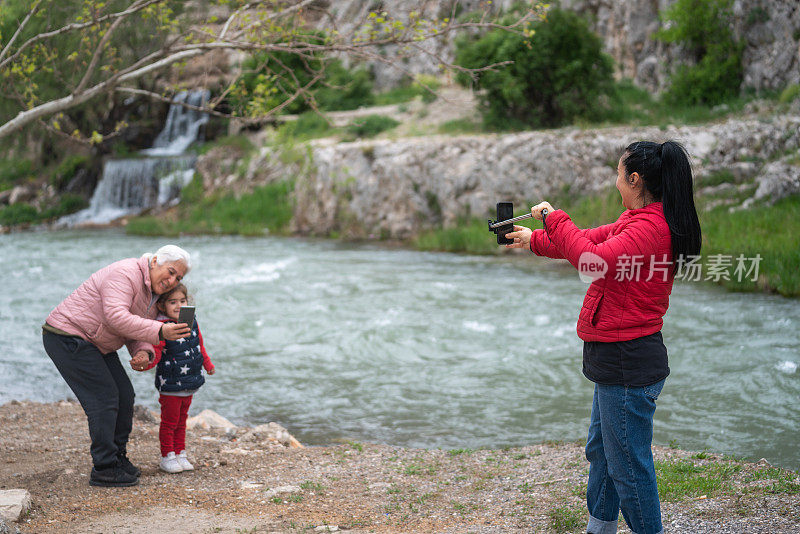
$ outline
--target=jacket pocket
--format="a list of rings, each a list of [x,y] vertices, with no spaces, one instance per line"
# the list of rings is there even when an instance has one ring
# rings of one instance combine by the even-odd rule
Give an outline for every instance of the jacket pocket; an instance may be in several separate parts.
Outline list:
[[[588,295],[584,301],[579,317],[580,321],[584,322],[593,326],[596,325],[597,319],[597,312],[603,297],[602,293],[595,295]]]

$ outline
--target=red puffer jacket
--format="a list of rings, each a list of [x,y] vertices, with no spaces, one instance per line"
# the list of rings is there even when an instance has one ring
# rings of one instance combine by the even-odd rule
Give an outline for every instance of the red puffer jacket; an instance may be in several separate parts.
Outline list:
[[[615,223],[584,230],[577,228],[566,213],[556,209],[546,217],[546,231],[534,230],[530,244],[531,251],[538,255],[567,260],[578,269],[584,279],[589,276],[594,279],[588,289],[578,318],[577,335],[584,341],[614,342],[631,340],[657,332],[662,328],[663,317],[667,310],[674,277],[672,266],[671,235],[660,201],[638,209],[625,211]]]

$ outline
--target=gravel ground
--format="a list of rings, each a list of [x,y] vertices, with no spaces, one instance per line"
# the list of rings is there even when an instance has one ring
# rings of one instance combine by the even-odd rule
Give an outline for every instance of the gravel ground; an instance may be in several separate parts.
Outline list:
[[[140,485],[130,488],[109,489],[89,487],[88,433],[84,413],[76,402],[47,403],[13,402],[0,406],[0,489],[24,488],[30,491],[34,507],[14,526],[24,533],[174,533],[305,532],[346,531],[354,533],[379,532],[494,533],[521,532],[583,532],[587,518],[583,501],[588,468],[579,443],[548,443],[501,450],[424,450],[354,442],[328,447],[286,448],[273,441],[246,440],[247,429],[190,431],[186,439],[197,470],[173,475],[158,471],[158,425],[149,417],[136,417],[128,454],[142,470]],[[653,450],[657,459],[688,459],[696,465],[712,462],[739,466],[727,491],[662,503],[666,531],[677,533],[779,533],[800,531],[800,493],[768,491],[769,480],[753,480],[753,473],[764,472],[765,465],[729,461],[715,456],[657,447]]]

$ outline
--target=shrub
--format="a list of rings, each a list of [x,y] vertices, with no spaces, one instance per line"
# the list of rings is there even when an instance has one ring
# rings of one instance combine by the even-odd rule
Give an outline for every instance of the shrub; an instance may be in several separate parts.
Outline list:
[[[29,177],[34,171],[34,165],[30,160],[9,158],[10,159],[0,159],[0,190],[4,190],[12,187],[22,179]]]
[[[66,194],[61,196],[57,205],[48,209],[43,211],[39,216],[39,219],[45,220],[52,219],[76,212],[87,207],[89,202],[82,196],[73,194]]]
[[[89,158],[83,155],[75,154],[65,158],[53,170],[50,176],[50,183],[60,190],[64,188],[80,168],[85,168],[89,163]]]
[[[796,99],[800,98],[800,84],[794,84],[786,87],[781,93],[779,97],[779,102],[784,103],[790,103]]]
[[[300,114],[295,121],[289,121],[280,126],[278,132],[280,138],[285,139],[291,138],[306,139],[323,136],[331,131],[331,127],[326,118],[315,111],[310,111]]]
[[[603,52],[601,39],[590,30],[586,22],[574,13],[559,9],[551,9],[544,20],[534,25],[535,34],[530,38],[502,30],[495,30],[471,42],[465,37],[457,42],[457,63],[468,68],[478,68],[494,63],[513,60],[513,64],[478,73],[474,83],[476,89],[483,90],[480,97],[484,122],[490,128],[548,127],[564,125],[578,118],[598,120],[611,110],[614,97],[613,60]],[[467,86],[471,80],[467,75],[459,75],[458,80]]]
[[[715,105],[738,95],[742,79],[741,57],[743,50],[743,43],[735,39],[730,26],[732,18],[731,7],[732,0],[709,0],[703,3],[692,0],[678,0],[661,15],[667,27],[657,33],[656,37],[664,42],[681,44],[693,57],[694,65],[679,65],[671,77],[670,86],[664,96],[671,103],[689,105],[696,104]]]
[[[354,120],[347,128],[347,132],[356,137],[364,138],[373,137],[385,131],[394,128],[400,123],[390,117],[378,115],[370,115],[363,118]]]
[[[34,206],[23,203],[17,203],[0,209],[0,225],[7,226],[34,222],[38,220],[38,211]]]

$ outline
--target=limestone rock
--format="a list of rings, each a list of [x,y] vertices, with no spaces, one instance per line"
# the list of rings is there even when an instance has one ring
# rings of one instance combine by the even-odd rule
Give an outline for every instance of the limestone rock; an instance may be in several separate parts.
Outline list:
[[[36,192],[28,187],[20,185],[13,188],[8,198],[8,204],[11,205],[22,202],[27,202],[33,200],[36,196]]]
[[[0,490],[0,518],[8,522],[15,522],[19,520],[22,515],[30,508],[31,502],[31,497],[29,492],[24,489],[13,489],[9,490]]]
[[[0,534],[21,534],[19,529],[10,525],[4,520],[0,517]]]
[[[282,426],[274,422],[257,426],[247,432],[239,438],[239,442],[265,442],[279,444],[285,447],[296,448],[301,448],[304,446],[296,439]]]
[[[214,428],[219,429],[223,429],[227,431],[236,428],[236,426],[225,418],[210,409],[206,409],[196,416],[187,419],[187,429],[201,428],[206,430]]]

